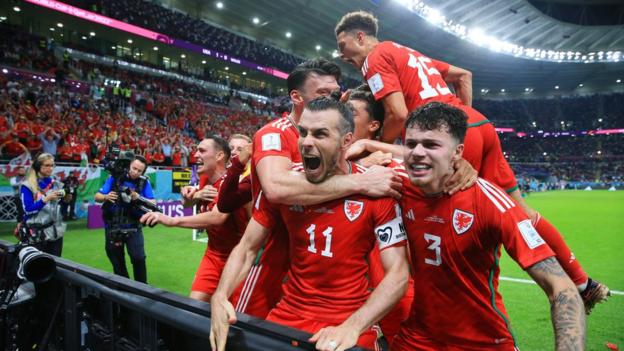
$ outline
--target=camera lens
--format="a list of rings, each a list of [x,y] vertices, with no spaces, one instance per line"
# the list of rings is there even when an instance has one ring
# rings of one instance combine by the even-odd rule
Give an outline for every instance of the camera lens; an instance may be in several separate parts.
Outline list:
[[[31,246],[26,246],[19,252],[18,256],[20,264],[18,271],[18,276],[23,279],[37,283],[42,283],[47,281],[52,277],[56,270],[54,259],[49,255],[42,252]]]

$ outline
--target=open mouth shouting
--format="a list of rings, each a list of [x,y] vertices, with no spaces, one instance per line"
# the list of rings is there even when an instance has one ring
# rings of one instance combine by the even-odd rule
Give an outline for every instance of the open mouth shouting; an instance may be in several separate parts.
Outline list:
[[[310,182],[314,183],[318,183],[324,180],[325,174],[324,170],[322,166],[323,164],[321,156],[306,154],[303,155],[303,164],[306,175],[306,177]]]

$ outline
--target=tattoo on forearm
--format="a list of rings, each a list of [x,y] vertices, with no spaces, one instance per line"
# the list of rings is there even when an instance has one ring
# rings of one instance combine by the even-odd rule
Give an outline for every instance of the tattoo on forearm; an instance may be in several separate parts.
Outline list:
[[[563,270],[557,261],[554,257],[550,257],[543,260],[531,266],[531,269],[545,273],[554,275],[558,277],[563,277],[568,276]]]
[[[555,331],[556,343],[556,351],[569,350],[583,350],[585,342],[585,314],[582,300],[577,290],[573,288],[568,288],[556,294],[551,302],[551,311],[552,319]]]

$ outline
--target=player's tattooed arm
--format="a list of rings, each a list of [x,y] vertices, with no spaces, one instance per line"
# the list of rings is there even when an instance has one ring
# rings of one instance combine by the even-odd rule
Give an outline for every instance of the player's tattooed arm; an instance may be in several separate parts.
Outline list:
[[[553,256],[534,264],[526,270],[531,276],[546,293],[549,299],[551,307],[551,318],[554,329],[556,341],[556,350],[584,350],[585,338],[585,316],[583,303],[576,287],[563,270],[557,261]]]

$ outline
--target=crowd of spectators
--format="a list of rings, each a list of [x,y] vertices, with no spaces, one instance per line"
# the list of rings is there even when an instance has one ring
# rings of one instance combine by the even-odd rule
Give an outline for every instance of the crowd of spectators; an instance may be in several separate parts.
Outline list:
[[[182,13],[169,10],[153,2],[130,0],[97,1],[91,0],[72,0],[67,3],[83,8],[91,10],[95,9],[104,15],[113,18],[193,43],[224,53],[288,72],[292,70],[303,59],[266,43],[261,43],[235,34],[226,30],[213,26],[202,20]]]
[[[66,2],[75,6],[92,11],[98,12],[104,15],[167,35],[172,38],[181,39],[209,49],[257,63],[261,65],[289,72],[298,64],[304,61],[304,58],[285,51],[268,43],[250,39],[219,27],[214,26],[202,20],[183,13],[165,8],[154,2],[142,0],[114,0],[110,1],[94,0],[70,0]],[[341,83],[343,87],[355,87],[361,84],[361,80],[345,77]],[[272,92],[265,88],[252,88],[246,87],[245,89],[261,94],[274,97],[276,92]],[[203,77],[215,81],[220,80],[212,71],[206,70]],[[231,83],[236,88],[236,83]]]
[[[575,131],[600,129],[621,128],[624,124],[624,93],[613,93],[568,97],[557,97],[537,99],[518,99],[510,100],[476,99],[473,104],[475,108],[481,112],[500,127],[510,127],[521,131],[534,130],[546,130],[550,131],[561,130]]]
[[[519,137],[510,134],[501,136],[502,147],[505,152],[505,156],[512,166],[518,178],[522,178],[541,180],[553,184],[576,182],[591,182],[608,184],[624,182],[624,134],[600,135],[588,134],[574,137],[570,136],[528,137]]]

